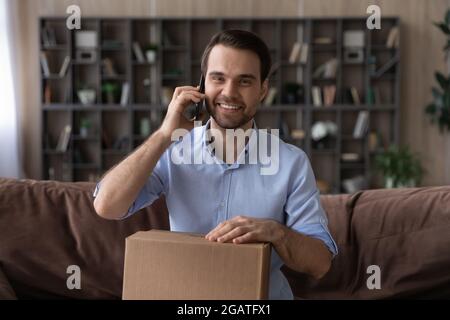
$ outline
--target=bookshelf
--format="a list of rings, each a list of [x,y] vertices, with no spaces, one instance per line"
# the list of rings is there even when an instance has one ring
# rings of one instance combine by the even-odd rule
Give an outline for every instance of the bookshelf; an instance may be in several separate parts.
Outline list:
[[[39,21],[40,43],[39,67],[41,71],[41,89],[43,178],[70,181],[95,181],[144,141],[162,122],[172,89],[178,85],[197,84],[200,73],[200,60],[204,49],[211,36],[220,30],[235,28],[250,30],[260,35],[269,47],[274,65],[270,83],[273,92],[271,101],[264,101],[255,117],[259,128],[279,128],[282,139],[298,146],[308,154],[321,190],[325,193],[350,192],[349,183],[362,181],[364,188],[381,187],[381,182],[374,170],[374,157],[390,144],[397,144],[399,139],[399,111],[400,49],[398,43],[400,22],[397,17],[383,17],[380,30],[368,30],[365,25],[367,17],[301,18],[112,18],[95,17],[83,18],[82,30],[67,30],[64,17],[41,17]],[[65,144],[63,134],[68,125],[71,130]],[[146,53],[151,48],[154,53]]]

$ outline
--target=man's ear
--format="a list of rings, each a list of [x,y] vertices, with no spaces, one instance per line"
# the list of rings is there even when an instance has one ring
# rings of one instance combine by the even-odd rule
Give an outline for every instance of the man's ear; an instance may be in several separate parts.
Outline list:
[[[268,92],[269,79],[268,81],[267,77],[263,82],[261,87],[262,87],[260,98],[260,102],[262,102],[265,98]]]

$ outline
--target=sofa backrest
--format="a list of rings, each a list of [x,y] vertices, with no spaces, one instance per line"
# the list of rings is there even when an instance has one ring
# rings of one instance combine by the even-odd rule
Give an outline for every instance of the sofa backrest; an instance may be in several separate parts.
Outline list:
[[[125,238],[139,230],[169,229],[168,214],[164,199],[158,200],[151,206],[123,221],[111,221],[100,218],[94,211],[92,193],[96,184],[90,183],[66,183],[50,181],[0,179],[0,269],[7,278],[19,298],[68,298],[107,299],[121,297]],[[330,195],[320,197],[328,216],[330,231],[338,245],[339,255],[335,258],[328,274],[318,281],[288,269],[284,269],[296,297],[318,299],[374,299],[400,297],[450,297],[450,211],[450,187],[430,187],[426,188],[364,191],[349,195]],[[66,269],[71,265],[78,265],[81,271],[81,290],[69,290],[65,282],[69,276]],[[371,266],[379,266],[381,290],[369,289],[367,283],[376,284]]]

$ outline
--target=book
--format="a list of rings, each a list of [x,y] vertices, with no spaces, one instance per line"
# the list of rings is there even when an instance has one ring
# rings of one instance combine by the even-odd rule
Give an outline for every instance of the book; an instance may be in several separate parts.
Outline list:
[[[41,32],[42,42],[43,46],[45,47],[54,46],[58,43],[56,43],[56,38],[54,29],[49,27],[44,27]]]
[[[313,86],[312,89],[312,94],[313,104],[315,107],[319,107],[322,106],[322,99],[321,92],[321,88],[317,86]]]
[[[142,63],[146,61],[145,60],[142,49],[138,42],[133,42],[133,49],[135,56],[137,60],[137,61]]]
[[[47,83],[44,90],[44,103],[46,104],[50,104],[51,102],[51,98],[52,94],[50,84]]]
[[[300,59],[299,60],[300,63],[305,64],[307,63],[308,56],[309,46],[307,43],[303,43],[301,47]]]
[[[289,59],[289,63],[293,64],[299,61],[301,50],[301,48],[302,46],[300,42],[295,42],[293,45],[290,55]]]
[[[124,82],[122,86],[122,90],[120,103],[122,106],[126,106],[128,102],[129,96],[129,88],[130,90],[129,84],[128,82]]]
[[[60,77],[64,77],[67,71],[71,60],[70,56],[66,56],[61,67],[60,72],[59,70],[59,75]]]
[[[113,63],[111,59],[110,58],[107,58],[103,59],[103,64],[104,70],[103,72],[105,76],[117,76],[117,73],[113,65]]]
[[[314,40],[314,44],[332,44],[333,40],[329,37],[316,37]]]
[[[380,77],[385,73],[397,63],[399,59],[399,55],[397,54],[389,60],[375,72],[374,77]]]
[[[397,26],[395,26],[390,29],[386,42],[386,46],[389,48],[398,48],[399,44],[399,27]]]
[[[66,125],[61,133],[57,143],[56,150],[62,152],[66,152],[68,148],[69,143],[72,129],[71,125]]]
[[[364,110],[360,111],[359,111],[358,115],[353,132],[353,137],[357,139],[362,138],[365,134],[368,128],[369,112]]]
[[[361,160],[361,158],[360,154],[356,153],[342,153],[341,158],[342,161],[345,162],[357,162]]]
[[[270,88],[263,102],[263,105],[268,107],[269,106],[273,105],[273,103],[275,99],[277,92],[277,88],[275,87],[270,87]]]
[[[361,102],[357,89],[355,87],[351,87],[350,90],[352,98],[354,104],[358,105],[362,103]]]
[[[336,90],[336,86],[334,85],[326,85],[328,86],[324,86],[323,90],[324,100],[324,104],[325,106],[329,106],[333,105],[335,98]]]
[[[50,76],[50,71],[47,56],[45,52],[43,51],[41,51],[40,56],[40,60],[43,73],[46,77]]]

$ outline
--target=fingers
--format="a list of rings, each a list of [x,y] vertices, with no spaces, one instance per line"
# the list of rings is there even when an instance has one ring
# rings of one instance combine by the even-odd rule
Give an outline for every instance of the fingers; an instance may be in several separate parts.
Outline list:
[[[240,216],[236,216],[230,220],[222,222],[215,228],[208,233],[205,237],[208,240],[213,241],[224,242],[228,242],[242,235],[251,231],[255,226],[252,222],[252,220],[246,217]]]
[[[172,98],[175,99],[179,96],[181,92],[186,91],[190,91],[199,92],[199,87],[187,86],[179,86],[181,87],[176,87],[174,91],[173,96]]]

